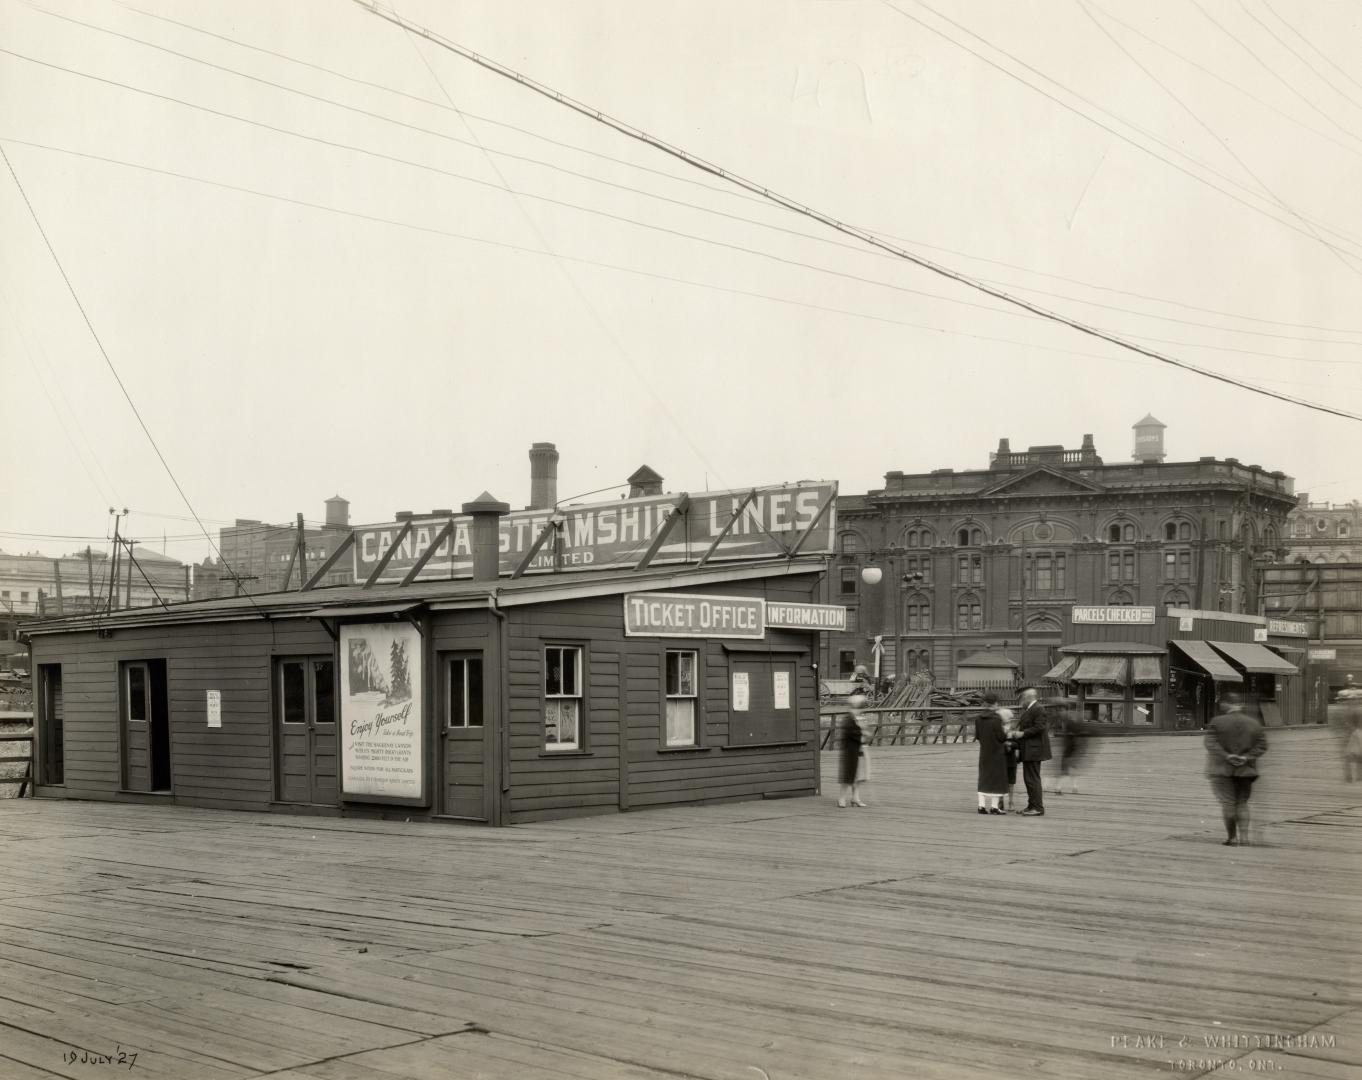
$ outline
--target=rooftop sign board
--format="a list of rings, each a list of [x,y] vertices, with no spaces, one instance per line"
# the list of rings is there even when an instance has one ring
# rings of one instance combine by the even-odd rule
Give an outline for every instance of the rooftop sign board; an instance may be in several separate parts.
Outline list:
[[[819,510],[836,492],[835,482],[812,482],[759,488],[746,504],[749,490],[693,493],[652,560],[652,565],[696,563],[720,536],[711,561],[785,557],[811,525],[817,525],[801,545],[800,554],[832,553],[835,545],[835,511],[830,505],[820,519]],[[557,511],[529,510],[508,514],[500,520],[500,573],[510,575],[555,515],[561,519],[557,544],[546,543],[525,572],[627,568],[639,561],[682,496],[661,495],[561,508]],[[401,582],[445,526],[452,523],[450,533],[422,569],[416,580],[445,580],[472,576],[471,517],[462,514],[448,517],[416,517],[378,581],[385,583]],[[355,529],[354,570],[356,582],[365,582],[400,535],[404,522],[362,526]]]
[[[1072,624],[1139,624],[1152,625],[1155,621],[1155,608],[1151,606],[1074,606],[1072,610]]]
[[[1308,636],[1308,629],[1305,622],[1269,618],[1267,624],[1267,629],[1270,634],[1284,636]]]

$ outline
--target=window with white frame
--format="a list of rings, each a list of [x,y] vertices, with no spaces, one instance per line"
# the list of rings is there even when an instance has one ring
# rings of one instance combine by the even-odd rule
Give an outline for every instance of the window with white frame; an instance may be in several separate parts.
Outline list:
[[[692,650],[667,650],[665,654],[664,688],[665,700],[665,720],[664,743],[667,747],[693,746],[697,744],[697,681],[698,661],[697,652]]]
[[[1187,549],[1169,550],[1164,552],[1164,581],[1190,581],[1192,577],[1191,551]]]
[[[581,724],[583,712],[582,689],[582,648],[574,646],[546,646],[544,652],[544,697],[545,749],[549,751],[582,750]]]

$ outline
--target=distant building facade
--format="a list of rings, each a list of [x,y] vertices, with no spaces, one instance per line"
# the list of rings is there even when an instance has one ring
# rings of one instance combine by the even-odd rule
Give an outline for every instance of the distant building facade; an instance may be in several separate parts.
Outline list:
[[[1021,664],[1025,676],[1035,679],[1049,667],[1051,649],[1059,644],[1064,615],[1073,605],[1179,607],[1239,613],[1258,611],[1257,560],[1279,550],[1295,499],[1291,477],[1233,459],[1165,462],[1162,424],[1151,416],[1135,425],[1135,461],[1107,465],[1087,435],[1078,449],[1042,445],[1015,453],[1004,437],[983,470],[940,469],[926,474],[887,473],[883,489],[838,498],[839,549],[829,576],[829,601],[850,607],[848,632],[828,635],[820,669],[830,678],[879,661],[881,675],[929,670],[939,682],[955,682],[961,661],[990,651]],[[878,585],[865,584],[861,571],[874,564],[884,573]]]
[[[1350,562],[1298,560],[1265,567],[1262,572],[1263,612],[1270,619],[1299,620],[1307,626],[1312,657],[1327,671],[1329,689],[1335,694],[1351,674],[1356,685],[1362,686],[1362,559]]]
[[[1288,518],[1288,527],[1285,534],[1286,560],[1292,562],[1307,561],[1313,563],[1362,563],[1362,503],[1356,500],[1349,503],[1310,502],[1308,492],[1298,495],[1297,505]]]
[[[0,552],[0,608],[9,617],[32,617],[83,613],[107,607],[138,607],[189,600],[191,588],[186,566],[178,560],[134,546],[135,562],[122,555],[117,571],[118,579],[110,589],[110,559],[106,552],[92,550],[56,558],[37,554],[10,555]]]
[[[350,531],[348,501],[337,495],[325,501],[325,524],[320,527],[304,527],[302,534],[304,558],[300,559],[299,531],[296,525],[270,524],[255,519],[237,519],[234,525],[221,528],[219,538],[220,559],[209,559],[195,568],[195,599],[273,592],[299,587],[305,570],[307,577],[315,573]],[[353,566],[343,557],[318,584],[322,586],[354,583]]]

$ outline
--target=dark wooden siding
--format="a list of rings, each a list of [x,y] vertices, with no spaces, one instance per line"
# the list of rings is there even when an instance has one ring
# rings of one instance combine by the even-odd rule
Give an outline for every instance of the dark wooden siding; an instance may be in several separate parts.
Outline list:
[[[798,746],[728,748],[730,656],[719,639],[624,637],[622,598],[615,596],[556,605],[551,609],[513,609],[511,631],[512,821],[610,810],[622,805],[633,808],[689,802],[815,792],[817,785],[817,689],[813,664],[815,641],[811,632],[769,630],[766,644],[794,663]],[[542,695],[542,649],[554,642],[587,644],[587,753],[579,755],[548,755],[543,752]],[[700,749],[675,750],[663,748],[662,658],[666,648],[694,648],[700,655]],[[681,590],[711,594],[762,596],[771,600],[816,602],[812,577]],[[621,712],[627,717],[621,762]]]
[[[65,795],[80,798],[113,798],[121,786],[119,751],[119,667],[124,660],[166,660],[173,793],[177,803],[228,808],[261,809],[268,807],[273,793],[270,685],[272,656],[334,654],[333,643],[321,626],[311,620],[182,625],[174,628],[119,628],[106,640],[89,633],[36,636],[33,640],[34,662],[62,664],[64,694]],[[206,693],[209,688],[222,691],[222,729],[206,728]],[[147,786],[140,773],[128,778],[131,785]],[[145,725],[138,725],[133,740],[145,740]]]

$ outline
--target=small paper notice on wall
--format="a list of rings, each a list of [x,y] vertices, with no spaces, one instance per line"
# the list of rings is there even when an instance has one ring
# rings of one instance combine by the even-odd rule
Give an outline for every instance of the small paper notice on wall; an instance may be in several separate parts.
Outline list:
[[[206,690],[207,728],[222,728],[221,709],[221,690]]]
[[[750,698],[749,689],[749,674],[745,672],[734,672],[732,676],[732,706],[735,711],[748,711]]]
[[[1179,616],[1179,632],[1192,632],[1195,628],[1195,618],[1190,616]]]
[[[778,710],[790,709],[790,673],[786,671],[775,671],[773,675],[773,686],[774,708]]]

